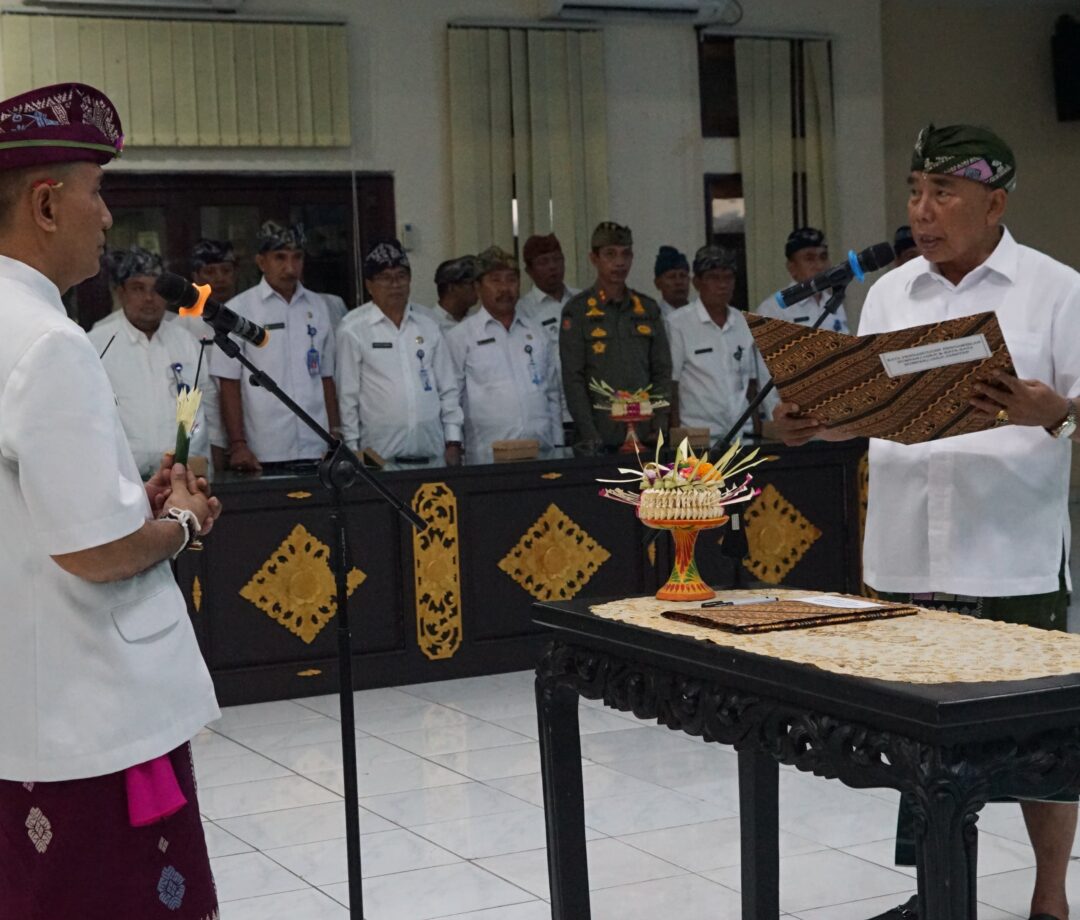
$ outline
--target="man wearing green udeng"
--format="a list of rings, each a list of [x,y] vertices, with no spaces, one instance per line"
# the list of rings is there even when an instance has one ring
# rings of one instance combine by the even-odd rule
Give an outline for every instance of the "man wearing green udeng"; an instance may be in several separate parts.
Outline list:
[[[868,512],[863,554],[865,582],[884,595],[980,617],[1047,629],[1065,629],[1067,606],[1068,491],[1071,440],[1076,438],[1076,398],[1080,396],[1080,279],[1074,270],[1016,241],[1001,222],[1017,176],[1012,150],[990,130],[965,124],[935,129],[931,124],[918,135],[907,180],[909,223],[921,256],[889,272],[871,288],[861,315],[859,334],[885,332],[990,311],[996,312],[1018,374],[979,385],[971,405],[1004,425],[990,430],[911,446],[871,438]],[[1077,818],[1076,796],[1062,789],[1056,796],[1020,802],[1037,861],[1032,920],[1066,920],[1069,914],[1065,883]],[[781,402],[773,415],[785,441],[793,445],[831,433],[812,419],[799,418],[798,406]],[[910,799],[903,798],[897,838],[897,863],[914,864],[916,825]],[[916,898],[876,919],[917,918]],[[988,790],[995,796],[1013,791],[1006,788]]]

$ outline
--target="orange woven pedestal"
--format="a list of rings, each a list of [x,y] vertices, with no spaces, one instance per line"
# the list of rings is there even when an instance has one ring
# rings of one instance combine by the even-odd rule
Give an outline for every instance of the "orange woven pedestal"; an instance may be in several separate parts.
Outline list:
[[[661,600],[686,601],[709,600],[717,593],[703,581],[698,570],[694,555],[698,533],[721,526],[730,519],[726,516],[718,518],[692,521],[682,520],[642,520],[642,524],[653,529],[670,531],[674,540],[675,556],[673,568],[669,579],[656,594],[656,598]]]

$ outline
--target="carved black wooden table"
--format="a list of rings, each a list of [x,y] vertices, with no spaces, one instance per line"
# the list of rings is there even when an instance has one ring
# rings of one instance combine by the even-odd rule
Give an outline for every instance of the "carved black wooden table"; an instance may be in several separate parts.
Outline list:
[[[890,787],[912,796],[916,818],[920,915],[925,920],[976,920],[977,813],[996,794],[1041,795],[1080,786],[1080,674],[996,683],[907,684],[852,677],[595,616],[586,602],[534,605],[534,620],[555,633],[537,669],[536,685],[553,920],[590,920],[578,711],[578,696],[737,749],[742,847],[743,920],[775,920],[778,916],[778,763],[783,763],[857,788]]]

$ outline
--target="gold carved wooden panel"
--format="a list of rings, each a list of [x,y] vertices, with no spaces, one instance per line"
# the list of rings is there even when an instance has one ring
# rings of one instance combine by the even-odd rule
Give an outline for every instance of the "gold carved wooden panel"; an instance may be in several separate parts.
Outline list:
[[[604,562],[610,558],[610,553],[553,503],[546,510],[499,563],[499,568],[535,598],[542,601],[557,600],[568,600],[576,596]]]
[[[779,584],[821,536],[821,532],[770,483],[749,505],[744,517],[749,553],[742,563],[758,579],[769,584]]]
[[[417,640],[423,654],[430,660],[450,659],[459,650],[462,640],[462,622],[460,606],[460,566],[457,500],[447,483],[424,483],[413,496],[412,507],[429,525],[424,531],[413,530],[414,579],[416,603]]]
[[[298,523],[239,593],[264,613],[309,645],[337,612],[335,579],[330,564],[330,548]],[[346,576],[349,597],[367,576],[354,567]]]

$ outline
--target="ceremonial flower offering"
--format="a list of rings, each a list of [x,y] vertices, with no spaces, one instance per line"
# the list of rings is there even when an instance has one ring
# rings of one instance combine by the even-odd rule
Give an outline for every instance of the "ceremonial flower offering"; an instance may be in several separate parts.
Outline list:
[[[759,456],[759,448],[740,456],[741,445],[737,442],[715,463],[693,454],[686,438],[678,446],[673,464],[662,464],[659,459],[663,440],[661,435],[658,439],[655,457],[652,462],[641,464],[639,454],[639,470],[620,468],[619,472],[632,478],[620,480],[598,480],[616,485],[636,484],[636,491],[620,488],[602,488],[600,496],[635,506],[639,518],[645,526],[671,531],[675,542],[675,563],[669,580],[657,593],[656,598],[666,600],[705,600],[716,595],[701,578],[694,559],[694,548],[699,531],[722,526],[728,519],[726,508],[750,501],[761,491],[752,486],[753,477],[749,470],[774,458]]]
[[[195,421],[197,412],[201,402],[201,390],[196,387],[190,389],[182,388],[177,396],[176,418],[177,422],[177,435],[174,456],[174,462],[188,464],[190,438],[196,427]]]
[[[648,420],[653,416],[653,410],[669,406],[668,402],[663,396],[651,394],[652,385],[635,391],[615,390],[605,382],[592,379],[588,388],[598,397],[598,403],[593,407],[606,411],[610,411],[613,421]]]

